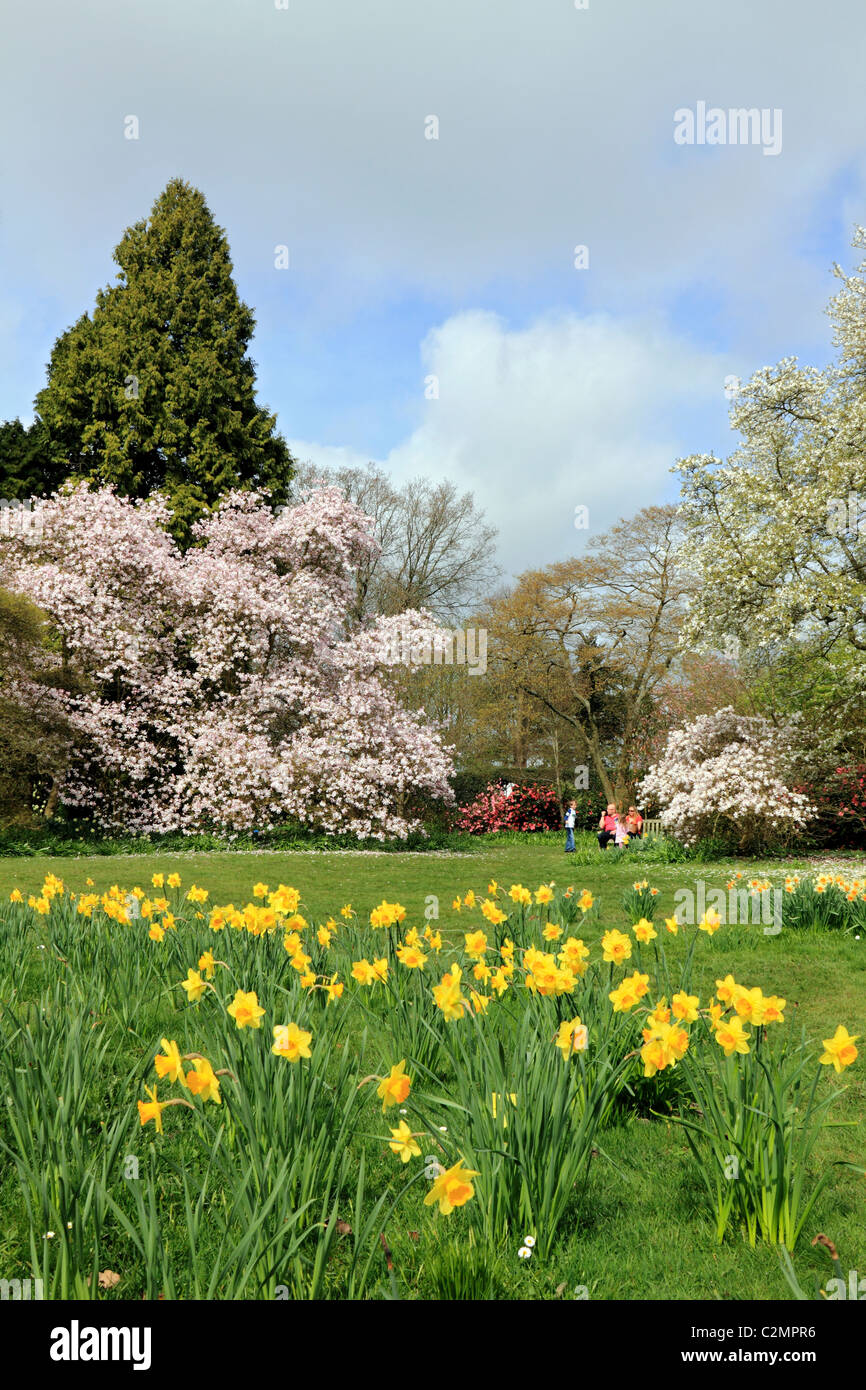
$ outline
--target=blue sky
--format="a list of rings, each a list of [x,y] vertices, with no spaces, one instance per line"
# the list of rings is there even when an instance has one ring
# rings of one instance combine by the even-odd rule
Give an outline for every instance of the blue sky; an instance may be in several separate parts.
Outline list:
[[[509,572],[564,556],[583,542],[572,525],[575,505],[589,505],[591,532],[676,490],[668,469],[679,454],[732,448],[723,383],[788,354],[821,364],[832,354],[826,309],[834,260],[849,267],[852,225],[866,221],[866,152],[862,122],[862,58],[866,13],[858,0],[815,6],[802,0],[730,0],[724,7],[696,6],[693,0],[593,0],[581,11],[569,0],[290,0],[283,10],[271,0],[153,0],[146,6],[48,1],[6,17],[0,88],[4,135],[0,252],[0,416],[29,415],[52,343],[114,275],[111,253],[125,226],[143,216],[169,178],[179,174],[201,188],[230,241],[240,292],[255,311],[259,390],[298,456],[323,462],[379,460],[400,480],[423,473],[471,488],[500,532],[501,560]],[[701,102],[781,111],[783,140],[777,156],[755,145],[679,146],[673,141],[674,111]],[[274,268],[274,247],[289,246],[290,269]],[[589,247],[589,269],[573,268],[577,244]],[[123,137],[128,115],[139,119],[139,139]],[[424,397],[429,374],[439,378],[439,399]],[[431,114],[439,120],[438,140],[425,139]]]

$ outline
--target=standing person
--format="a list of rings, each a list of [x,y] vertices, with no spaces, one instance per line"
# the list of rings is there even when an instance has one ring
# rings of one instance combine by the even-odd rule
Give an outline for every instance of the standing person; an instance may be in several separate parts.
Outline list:
[[[577,804],[575,800],[569,802],[565,817],[566,840],[565,847],[565,853],[575,852],[575,848],[574,831],[576,823],[576,810]]]
[[[599,848],[603,850],[615,839],[617,828],[618,818],[615,804],[610,803],[600,818],[598,829],[598,838]]]
[[[615,832],[615,844],[616,848],[624,848],[628,844],[630,837],[630,833],[628,826],[627,816],[617,813],[616,817]]]

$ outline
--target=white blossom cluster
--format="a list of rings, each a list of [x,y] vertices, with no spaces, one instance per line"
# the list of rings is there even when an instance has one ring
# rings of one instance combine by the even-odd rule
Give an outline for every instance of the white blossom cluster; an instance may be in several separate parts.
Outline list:
[[[793,730],[777,731],[765,718],[739,715],[730,706],[702,717],[669,734],[662,759],[649,770],[638,791],[642,801],[660,805],[663,828],[686,845],[716,835],[732,839],[743,850],[753,850],[772,841],[785,839],[802,828],[815,813],[806,795],[787,786],[784,777],[793,749]]]
[[[686,458],[676,466],[682,477],[681,518],[687,533],[681,559],[700,581],[683,633],[683,643],[697,649],[719,648],[734,635],[746,649],[785,641],[817,641],[825,652],[837,647],[853,654],[861,673],[866,677],[866,260],[850,276],[835,268],[844,288],[829,303],[839,357],[827,370],[800,367],[794,357],[761,369],[736,393],[731,412],[732,427],[742,435],[742,443],[725,462],[707,454]],[[857,228],[853,246],[866,250],[866,228]]]

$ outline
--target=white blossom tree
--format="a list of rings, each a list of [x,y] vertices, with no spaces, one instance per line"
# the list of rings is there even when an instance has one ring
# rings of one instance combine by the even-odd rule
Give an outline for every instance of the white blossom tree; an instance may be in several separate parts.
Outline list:
[[[682,477],[681,519],[688,532],[682,560],[702,581],[683,630],[683,643],[695,649],[723,648],[735,638],[745,649],[788,642],[803,643],[822,654],[845,647],[852,654],[851,679],[859,686],[866,671],[866,281],[866,259],[852,275],[834,268],[843,285],[829,305],[838,357],[825,371],[802,366],[792,357],[758,371],[737,393],[731,413],[732,426],[742,434],[742,443],[725,462],[708,455],[693,456],[677,463]],[[852,244],[866,250],[866,228],[858,227]]]
[[[738,715],[731,706],[700,718],[669,734],[663,756],[649,771],[638,790],[643,800],[660,805],[663,827],[686,845],[711,836],[726,838],[744,852],[753,852],[764,846],[792,837],[815,813],[806,795],[786,784],[796,741],[794,727],[779,731],[763,718]]]

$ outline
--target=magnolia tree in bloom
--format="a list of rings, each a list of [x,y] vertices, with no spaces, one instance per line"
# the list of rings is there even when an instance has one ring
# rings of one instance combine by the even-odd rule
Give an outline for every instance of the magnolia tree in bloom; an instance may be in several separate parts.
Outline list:
[[[822,658],[835,649],[851,653],[851,688],[860,692],[866,672],[866,257],[850,276],[835,268],[842,287],[829,306],[839,357],[824,370],[800,366],[794,357],[761,369],[734,393],[730,423],[742,436],[740,445],[725,462],[710,455],[696,455],[678,462],[683,485],[680,519],[687,533],[680,560],[697,578],[683,639],[696,649],[720,648],[733,637],[747,648],[788,641],[817,643]],[[857,227],[853,245],[866,252],[866,227]]]
[[[170,516],[160,497],[132,503],[109,489],[90,491],[84,485],[61,492],[44,505],[42,538],[35,544],[9,542],[0,551],[0,577],[8,587],[28,595],[50,615],[63,638],[57,664],[76,675],[76,694],[61,695],[74,731],[75,746],[60,796],[65,804],[91,814],[102,826],[143,832],[220,827],[238,831],[290,817],[322,829],[374,837],[403,836],[416,825],[412,799],[421,795],[450,799],[451,754],[423,712],[404,709],[387,675],[395,623],[427,644],[437,631],[427,613],[408,612],[347,636],[346,616],[354,597],[354,570],[375,548],[368,518],[336,488],[325,488],[276,515],[254,493],[231,493],[195,530],[196,544],[182,554],[165,528]]]
[[[737,715],[731,706],[704,716],[669,734],[661,760],[650,768],[638,791],[642,801],[659,804],[664,828],[687,845],[716,834],[734,840],[740,849],[751,852],[764,845],[787,838],[805,825],[815,813],[806,796],[786,785],[785,777],[795,751],[792,730],[779,731],[763,718]]]

